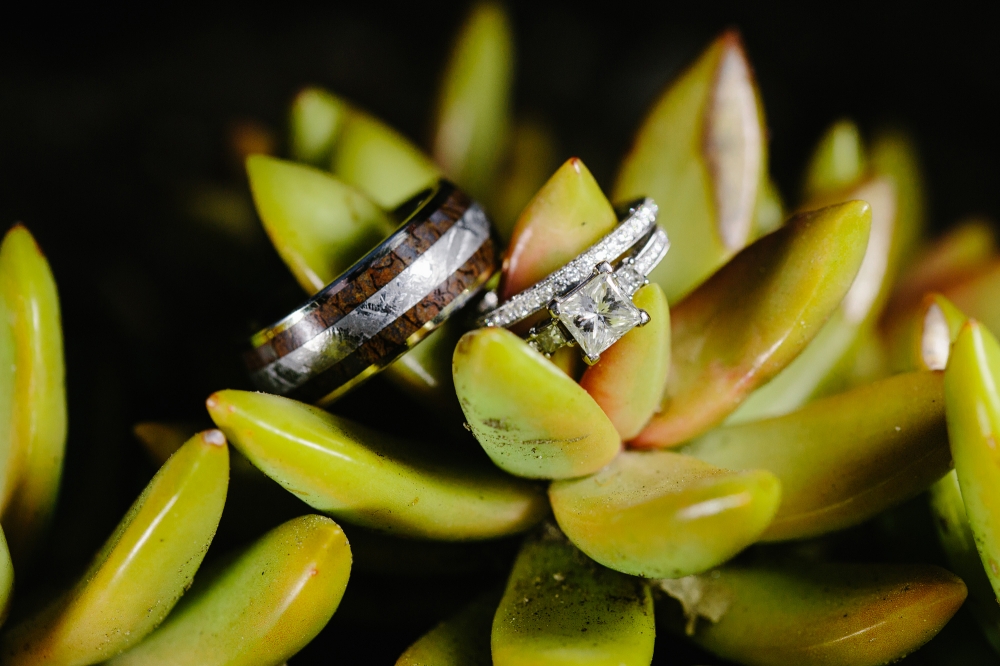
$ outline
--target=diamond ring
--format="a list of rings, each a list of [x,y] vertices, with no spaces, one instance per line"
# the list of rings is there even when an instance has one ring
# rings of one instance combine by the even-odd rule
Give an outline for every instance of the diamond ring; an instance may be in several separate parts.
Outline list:
[[[540,312],[547,311],[549,318],[532,328],[527,335],[529,344],[547,356],[566,345],[579,345],[587,364],[597,363],[602,353],[633,328],[649,322],[649,315],[634,305],[631,298],[639,288],[648,282],[646,277],[663,258],[670,246],[666,232],[656,224],[657,205],[647,197],[619,209],[620,223],[603,238],[577,257],[539,282],[498,305],[495,292],[487,294],[480,308],[489,310],[476,321],[481,327],[510,327]]]

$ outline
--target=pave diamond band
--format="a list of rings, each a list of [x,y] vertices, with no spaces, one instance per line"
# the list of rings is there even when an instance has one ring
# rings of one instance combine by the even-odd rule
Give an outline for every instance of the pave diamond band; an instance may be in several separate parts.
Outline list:
[[[296,311],[251,338],[251,349],[244,357],[254,383],[263,390],[321,404],[330,402],[391,363],[426,336],[474,297],[497,268],[497,258],[489,221],[482,209],[449,183],[443,181],[434,188],[419,195],[399,209],[410,213],[397,231]]]
[[[529,331],[528,339],[532,346],[547,355],[568,344],[578,344],[588,364],[596,362],[601,353],[634,327],[646,324],[650,317],[631,302],[633,294],[647,282],[646,277],[670,249],[666,232],[656,224],[657,205],[647,197],[628,206],[618,213],[624,219],[615,229],[565,266],[481,316],[476,323],[488,327],[509,327],[547,309],[550,317]],[[611,266],[617,260],[617,269]]]

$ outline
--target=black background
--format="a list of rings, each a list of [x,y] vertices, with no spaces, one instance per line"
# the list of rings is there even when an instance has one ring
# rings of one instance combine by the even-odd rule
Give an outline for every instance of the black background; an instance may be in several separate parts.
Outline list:
[[[73,574],[103,540],[154,470],[128,432],[134,422],[145,419],[204,419],[203,399],[216,388],[247,387],[235,353],[268,301],[298,302],[300,292],[257,230],[241,239],[200,225],[184,212],[189,194],[208,184],[244,188],[226,141],[235,122],[255,119],[280,134],[289,100],[303,84],[319,83],[353,100],[425,144],[438,75],[467,3],[440,3],[420,6],[359,2],[327,4],[321,9],[286,2],[263,10],[240,4],[193,9],[149,2],[140,10],[66,8],[38,3],[0,20],[0,225],[24,220],[47,253],[60,286],[65,330],[70,412],[70,436],[63,495],[51,544],[27,583],[51,583]],[[921,15],[909,6],[834,3],[791,12],[781,3],[608,3],[598,11],[576,4],[512,3],[517,42],[516,110],[539,117],[556,129],[562,157],[579,156],[607,186],[638,122],[662,87],[723,28],[739,26],[762,88],[770,133],[772,170],[785,197],[794,198],[802,165],[818,135],[835,119],[849,115],[867,131],[889,122],[909,128],[920,146],[928,182],[932,224],[937,230],[963,216],[999,214],[998,47],[991,17],[956,5]],[[307,654],[357,655],[353,663],[386,663],[437,617],[430,610],[415,625],[381,631],[334,623]],[[414,411],[386,386],[376,382],[338,409],[366,418],[372,405],[399,411],[401,421]],[[421,595],[475,585],[424,581]],[[394,605],[391,581],[376,596]],[[305,653],[295,663],[313,663]]]

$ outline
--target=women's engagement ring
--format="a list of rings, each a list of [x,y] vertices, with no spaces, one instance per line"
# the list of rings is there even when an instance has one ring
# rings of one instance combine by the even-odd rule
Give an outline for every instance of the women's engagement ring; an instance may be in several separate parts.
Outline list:
[[[632,329],[649,322],[649,315],[634,305],[632,298],[636,291],[647,282],[646,277],[668,252],[669,242],[666,232],[656,224],[657,205],[647,197],[618,209],[620,223],[603,238],[577,257],[539,282],[497,306],[495,293],[486,294],[482,308],[489,310],[476,321],[480,327],[510,327],[540,312],[547,312],[549,316],[530,330],[527,339],[534,348],[548,356],[565,345],[578,344],[588,365],[596,363],[602,353]]]

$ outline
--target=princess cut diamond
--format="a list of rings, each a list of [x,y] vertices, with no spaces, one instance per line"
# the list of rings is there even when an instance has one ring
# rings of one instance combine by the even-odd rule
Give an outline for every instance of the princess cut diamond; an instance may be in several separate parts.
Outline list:
[[[596,362],[600,354],[633,328],[642,324],[649,318],[635,305],[619,285],[614,275],[600,270],[563,297],[557,298],[550,309],[580,346],[589,362]]]

